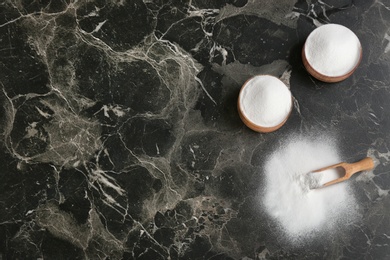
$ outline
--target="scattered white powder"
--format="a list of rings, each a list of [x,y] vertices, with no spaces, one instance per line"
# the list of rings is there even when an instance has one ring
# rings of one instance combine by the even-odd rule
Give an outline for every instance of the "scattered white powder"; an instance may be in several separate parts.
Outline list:
[[[314,70],[324,75],[337,77],[338,76],[342,76],[352,71],[359,61],[361,53],[361,45],[357,36],[349,29],[341,25],[335,24],[328,24],[319,27],[312,32],[308,37],[305,44],[305,55],[307,60]]]
[[[332,165],[341,161],[333,142],[330,140],[321,141],[304,139],[295,137],[294,140],[288,141],[285,145],[274,152],[268,159],[265,165],[266,183],[264,199],[263,203],[268,214],[279,223],[288,238],[292,240],[304,239],[317,234],[321,231],[333,231],[338,225],[345,226],[341,221],[346,219],[351,222],[355,215],[355,210],[356,206],[354,197],[349,187],[349,181],[319,189],[310,189],[311,186],[320,185],[337,178],[341,176],[340,170],[331,169],[322,172],[314,173],[312,171],[323,167]]]
[[[266,127],[273,127],[278,125],[284,121],[290,112],[292,104],[291,93],[285,84],[277,78],[269,75],[263,75],[259,76],[256,76],[249,80],[241,92],[240,97],[240,101],[243,114],[256,125]]]

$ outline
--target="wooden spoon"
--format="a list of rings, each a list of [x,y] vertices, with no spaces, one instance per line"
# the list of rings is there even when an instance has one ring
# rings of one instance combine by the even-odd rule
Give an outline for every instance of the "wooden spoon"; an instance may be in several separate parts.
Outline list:
[[[318,169],[318,170],[313,171],[313,173],[317,172],[321,172],[330,169],[336,168],[340,168],[344,170],[345,171],[345,175],[344,176],[334,180],[328,182],[318,187],[313,187],[315,188],[319,188],[324,187],[338,183],[347,180],[354,174],[358,172],[374,169],[374,162],[372,158],[368,157],[365,158],[355,163],[349,163],[343,162],[333,165]]]

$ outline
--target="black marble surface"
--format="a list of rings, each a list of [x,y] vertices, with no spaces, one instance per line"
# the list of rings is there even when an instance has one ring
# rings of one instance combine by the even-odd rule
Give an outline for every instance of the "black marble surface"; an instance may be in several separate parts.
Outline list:
[[[282,0],[278,1],[262,0],[94,0],[3,0],[0,4],[0,145],[0,259],[302,259],[390,259],[390,62],[390,0]],[[338,137],[341,157],[351,162],[370,154],[380,162],[373,172],[359,175],[353,182],[361,219],[342,232],[310,241],[304,246],[291,245],[284,241],[260,205],[258,195],[262,188],[264,159],[282,139],[292,135],[319,135],[323,133]],[[302,65],[300,51],[308,34],[320,24],[339,23],[353,30],[360,39],[363,47],[363,60],[356,72],[342,83],[326,84],[310,78]],[[239,88],[250,77],[261,72],[281,77],[290,85],[295,101],[293,114],[280,130],[266,135],[253,132],[243,125],[235,111]]]

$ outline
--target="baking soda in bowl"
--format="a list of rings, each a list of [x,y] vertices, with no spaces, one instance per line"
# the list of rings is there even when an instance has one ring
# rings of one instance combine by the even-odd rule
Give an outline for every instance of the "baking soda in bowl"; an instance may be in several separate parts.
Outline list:
[[[351,30],[344,26],[337,24],[326,24],[328,25],[323,25],[314,30],[308,37],[305,43],[304,50],[304,58],[306,58],[307,62],[314,71],[327,77],[342,77],[354,71],[354,70],[359,64],[361,57],[361,45],[359,39]]]
[[[242,88],[239,97],[239,111],[246,121],[250,121],[248,126],[251,124],[259,127],[268,128],[273,128],[278,126],[286,120],[292,108],[292,99],[291,92],[283,82],[277,78],[269,75],[258,75],[248,80]]]

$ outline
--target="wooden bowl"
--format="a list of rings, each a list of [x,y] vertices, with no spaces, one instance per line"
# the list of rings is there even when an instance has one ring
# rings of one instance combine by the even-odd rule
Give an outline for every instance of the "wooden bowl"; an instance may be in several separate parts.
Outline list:
[[[262,133],[268,133],[276,131],[284,125],[291,114],[293,106],[293,99],[291,95],[291,107],[289,112],[286,117],[282,122],[277,125],[270,127],[266,127],[256,124],[248,118],[245,115],[241,106],[241,97],[243,90],[246,86],[248,82],[257,76],[265,76],[263,75],[257,75],[253,77],[252,77],[245,82],[241,88],[238,99],[237,103],[237,107],[239,116],[245,125],[249,128],[257,132]]]
[[[312,31],[306,40],[301,53],[304,66],[310,75],[321,81],[330,83],[342,81],[351,76],[361,62],[362,56],[362,46],[356,34],[348,28],[339,24],[327,24],[319,27]],[[344,58],[345,64],[339,59],[343,55],[353,55],[355,59],[351,63]],[[320,69],[318,66],[318,62],[325,58],[322,62],[325,62],[326,66],[333,66],[333,71],[328,68]],[[313,49],[308,50],[306,49],[314,46],[319,49],[313,54]],[[335,73],[336,68],[340,69],[340,73]],[[346,68],[340,67],[340,63],[348,67]],[[323,46],[316,46],[319,42],[323,44]],[[313,57],[308,56],[307,53],[312,53]],[[343,36],[348,38],[341,40]]]

